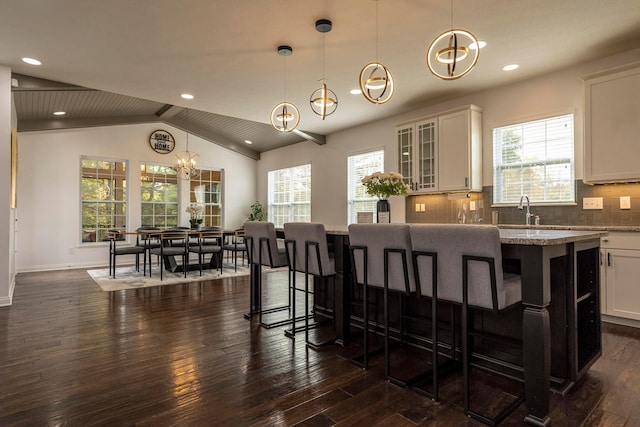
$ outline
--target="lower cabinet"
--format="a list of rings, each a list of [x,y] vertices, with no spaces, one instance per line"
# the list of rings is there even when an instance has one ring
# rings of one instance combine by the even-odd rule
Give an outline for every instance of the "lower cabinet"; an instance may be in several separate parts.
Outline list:
[[[602,313],[606,315],[625,319],[640,320],[640,233],[630,232],[610,232],[608,236],[601,238],[601,251],[600,255],[601,275]]]

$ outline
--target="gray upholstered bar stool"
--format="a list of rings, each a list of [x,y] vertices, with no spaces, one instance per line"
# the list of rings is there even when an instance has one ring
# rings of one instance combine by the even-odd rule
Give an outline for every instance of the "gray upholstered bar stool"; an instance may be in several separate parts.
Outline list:
[[[325,228],[323,224],[293,222],[284,224],[285,242],[289,267],[292,292],[291,302],[293,315],[292,328],[288,335],[294,338],[296,331],[296,301],[297,293],[302,291],[305,299],[304,331],[306,345],[315,348],[334,342],[335,337],[319,342],[312,342],[309,338],[309,330],[316,327],[325,322],[316,322],[310,324],[309,319],[320,315],[316,312],[315,295],[321,281],[331,277],[333,285],[333,291],[332,300],[335,301],[335,263],[333,257],[329,254]],[[296,272],[301,272],[305,274],[304,289],[298,289],[296,283]],[[314,277],[313,290],[309,289],[309,275]],[[309,308],[309,299],[311,295],[314,305],[313,312]],[[330,315],[335,316],[335,303]]]
[[[350,248],[352,259],[352,265],[355,283],[363,286],[363,317],[364,347],[363,364],[356,360],[353,361],[368,370],[369,336],[369,302],[368,287],[382,288],[384,297],[384,331],[385,373],[387,378],[394,383],[402,384],[402,381],[393,376],[391,370],[391,361],[389,345],[389,291],[399,293],[401,298],[415,292],[414,277],[410,260],[412,250],[409,224],[350,224],[349,229]],[[403,320],[401,311],[400,340],[404,340]]]
[[[488,310],[497,313],[510,308],[521,301],[521,281],[518,275],[502,273],[502,256],[499,232],[498,227],[480,225],[426,224],[424,225],[412,225],[412,243],[414,251],[437,253],[437,286],[434,290],[437,299],[462,304],[462,347],[464,390],[464,407],[467,415],[491,425],[496,425],[504,419],[524,401],[524,395],[518,396],[495,416],[491,418],[471,409],[469,378],[470,362],[469,333],[469,308]],[[417,273],[422,275],[422,269],[418,267]]]
[[[288,294],[287,304],[280,306],[275,306],[267,309],[263,308],[262,303],[263,295],[262,266],[267,266],[273,268],[288,266],[286,251],[284,247],[279,247],[277,241],[276,231],[273,223],[262,221],[247,221],[244,226],[245,234],[245,239],[248,249],[248,257],[252,273],[254,275],[254,265],[256,268],[257,277],[252,277],[251,282],[257,285],[257,300],[256,302],[260,325],[267,328],[284,325],[291,322],[291,316],[269,323],[263,322],[263,315],[282,311],[290,309],[291,291],[287,282]],[[251,296],[250,309],[254,306],[253,296],[253,292],[250,292]]]

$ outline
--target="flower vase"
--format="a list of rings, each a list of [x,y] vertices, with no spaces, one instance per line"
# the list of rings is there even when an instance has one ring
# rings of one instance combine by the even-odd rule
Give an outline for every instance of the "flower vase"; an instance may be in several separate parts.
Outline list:
[[[386,199],[380,199],[377,203],[377,223],[390,223],[390,202]]]

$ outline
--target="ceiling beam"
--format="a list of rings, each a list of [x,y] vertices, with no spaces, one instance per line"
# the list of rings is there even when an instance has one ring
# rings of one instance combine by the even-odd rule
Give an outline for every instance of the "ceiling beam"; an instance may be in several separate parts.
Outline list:
[[[67,119],[28,120],[19,120],[17,131],[21,132],[69,129],[119,125],[128,124],[134,124],[160,122],[161,121],[156,115],[142,115],[140,116],[130,116],[95,118]]]
[[[319,145],[323,145],[326,144],[326,136],[309,132],[298,130],[300,129],[294,129],[293,132],[298,135],[309,141],[310,141],[314,142]]]
[[[12,87],[12,91],[16,92],[23,91],[96,91],[95,89],[91,89],[84,87],[40,78],[13,73],[12,78],[16,79],[18,83],[18,87]]]

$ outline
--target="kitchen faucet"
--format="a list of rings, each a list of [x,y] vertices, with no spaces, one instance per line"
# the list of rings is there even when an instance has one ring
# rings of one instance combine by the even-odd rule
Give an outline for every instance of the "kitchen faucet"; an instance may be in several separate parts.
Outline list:
[[[523,210],[523,202],[526,198],[526,224],[527,226],[531,225],[531,224],[530,201],[527,195],[525,194],[521,196],[518,208],[519,210]]]

